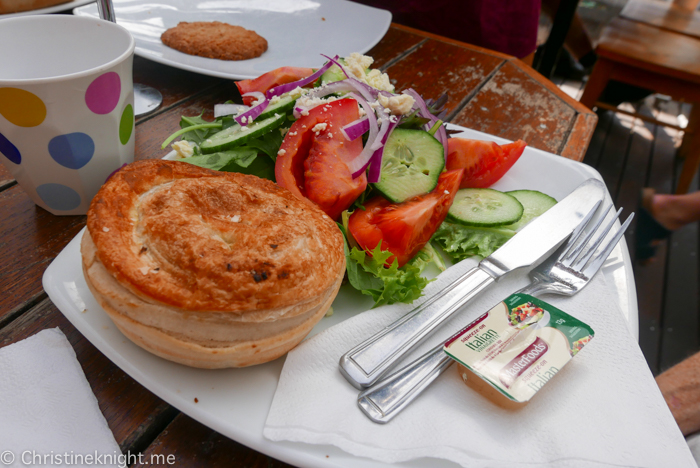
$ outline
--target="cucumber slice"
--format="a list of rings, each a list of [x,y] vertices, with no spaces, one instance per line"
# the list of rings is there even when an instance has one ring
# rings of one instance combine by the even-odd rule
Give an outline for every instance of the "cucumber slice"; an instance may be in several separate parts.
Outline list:
[[[269,104],[263,112],[257,117],[256,121],[260,121],[273,116],[276,114],[282,115],[293,109],[297,100],[288,95],[283,95],[278,101],[273,104]]]
[[[508,225],[518,221],[524,212],[523,206],[514,196],[493,189],[481,188],[466,188],[458,190],[453,203],[448,212],[447,220],[467,226],[491,227]]]
[[[318,81],[318,85],[320,86],[334,82],[340,81],[346,79],[347,77],[344,73],[338,66],[334,64],[322,74]],[[337,61],[345,66],[346,64],[345,59],[341,58]]]
[[[516,198],[523,205],[524,211],[522,217],[515,223],[502,227],[518,231],[533,219],[541,215],[558,202],[555,199],[541,192],[532,190],[515,190],[506,193]]]
[[[386,143],[383,155],[380,181],[373,186],[392,202],[400,203],[415,196],[430,192],[436,187],[439,176],[444,167],[444,149],[441,143],[426,131],[414,129],[402,129],[398,128],[393,130]]]
[[[243,144],[250,139],[258,137],[282,125],[286,120],[286,116],[283,114],[274,116],[249,124],[244,131],[238,123],[215,134],[200,144],[200,149],[204,155],[206,154],[224,151]]]

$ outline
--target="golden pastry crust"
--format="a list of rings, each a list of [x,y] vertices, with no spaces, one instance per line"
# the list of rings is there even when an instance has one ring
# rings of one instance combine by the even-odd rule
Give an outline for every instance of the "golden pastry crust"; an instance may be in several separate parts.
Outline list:
[[[182,162],[151,160],[131,164],[112,176],[93,199],[88,215],[87,230],[81,244],[84,274],[90,289],[118,327],[137,344],[162,357],[197,367],[236,367],[266,362],[282,355],[298,343],[326,312],[338,292],[345,268],[343,238],[337,226],[323,213],[272,182],[248,175],[212,171]]]
[[[253,313],[259,309],[289,307],[319,294],[335,281],[336,275],[344,269],[343,239],[339,229],[326,215],[270,181],[243,174],[212,171],[182,162],[152,160],[137,162],[121,170],[106,183],[94,198],[88,213],[88,230],[98,250],[99,259],[111,274],[136,293],[169,305],[190,310],[224,311],[241,314]]]
[[[6,14],[27,11],[41,9],[65,3],[71,0],[0,0],[0,14]]]
[[[187,54],[222,60],[244,60],[259,57],[268,49],[268,42],[254,31],[238,26],[216,21],[211,22],[180,22],[177,26],[167,29],[161,36],[161,41],[167,46]]]

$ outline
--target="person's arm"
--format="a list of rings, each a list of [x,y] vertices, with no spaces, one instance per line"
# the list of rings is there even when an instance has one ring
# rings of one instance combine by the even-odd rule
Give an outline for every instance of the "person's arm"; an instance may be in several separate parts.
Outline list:
[[[700,353],[698,353],[657,376],[656,381],[675,419],[684,435],[688,435],[700,430]]]

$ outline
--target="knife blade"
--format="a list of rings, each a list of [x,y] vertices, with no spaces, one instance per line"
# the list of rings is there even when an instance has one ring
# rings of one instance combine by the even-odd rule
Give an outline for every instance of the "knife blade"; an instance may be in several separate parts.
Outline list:
[[[397,321],[355,346],[340,358],[339,368],[343,376],[356,388],[363,389],[375,383],[411,350],[469,301],[504,275],[521,268],[534,267],[545,259],[567,239],[583,218],[605,196],[605,185],[597,179],[588,179],[542,215],[532,221],[495,252],[481,261],[478,266],[468,271],[454,282]]]

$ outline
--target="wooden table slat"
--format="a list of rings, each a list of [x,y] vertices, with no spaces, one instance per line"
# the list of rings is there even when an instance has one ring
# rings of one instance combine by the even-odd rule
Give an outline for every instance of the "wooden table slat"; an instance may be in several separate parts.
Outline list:
[[[366,54],[374,58],[373,68],[385,69],[387,65],[410,51],[414,47],[427,39],[423,36],[403,29],[392,27],[387,32],[380,42],[377,44]]]
[[[651,25],[662,29],[683,34],[700,39],[700,12],[696,11],[688,11],[675,5],[675,2],[669,1],[643,0],[631,0],[626,3],[623,9],[620,13],[620,16],[627,19]]]
[[[249,449],[239,443],[225,437],[181,413],[162,433],[144,453],[139,463],[134,464],[134,468],[143,468],[153,466],[167,467],[172,466],[183,466],[208,468],[237,466],[254,468],[283,468],[292,466]],[[169,464],[166,457],[170,457],[174,464]]]
[[[2,216],[0,220],[0,263],[2,267],[0,274],[0,289],[3,299],[0,303],[0,324],[9,312],[20,307],[30,298],[35,296],[42,291],[41,281],[44,271],[49,264],[84,225],[85,216],[55,216],[37,206],[17,184],[0,193],[0,205],[2,209]]]
[[[557,154],[564,147],[564,143],[577,116],[577,112],[565,101],[554,95],[545,87],[514,63],[509,61],[504,64],[487,84],[480,89],[477,93],[452,121],[453,123],[511,140],[523,139],[532,147]]]
[[[482,56],[478,52],[448,43],[431,39],[420,45],[417,49],[388,68],[387,72],[397,91],[401,91],[408,88],[413,88],[426,99],[431,98],[437,99],[444,93],[448,93],[449,99],[445,108],[449,114],[463,102],[474,90],[482,86],[495,69],[505,62],[502,58],[490,56]],[[441,62],[448,63],[449,67],[435,65]]]

